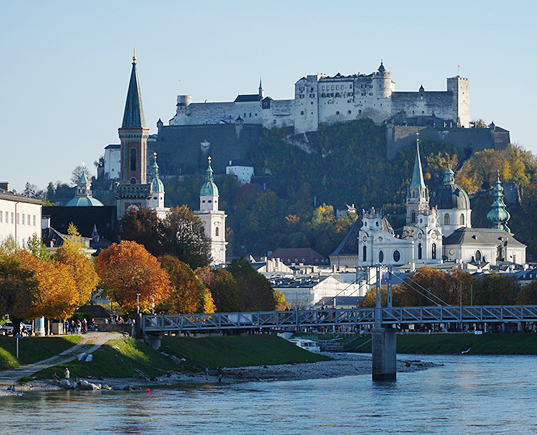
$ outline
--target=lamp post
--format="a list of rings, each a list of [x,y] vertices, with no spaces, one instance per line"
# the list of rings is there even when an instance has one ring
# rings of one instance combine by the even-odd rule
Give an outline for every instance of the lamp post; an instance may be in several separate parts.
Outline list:
[[[155,308],[155,294],[151,294],[152,298],[152,313],[154,316],[155,312],[154,310]]]
[[[139,314],[140,313],[139,298],[141,294],[139,293],[137,293],[137,314]]]

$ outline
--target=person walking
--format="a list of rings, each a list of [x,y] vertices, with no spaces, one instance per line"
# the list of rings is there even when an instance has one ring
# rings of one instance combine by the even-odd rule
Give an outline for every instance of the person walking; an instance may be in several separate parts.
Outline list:
[[[65,379],[69,380],[70,378],[70,372],[68,368],[65,368]]]

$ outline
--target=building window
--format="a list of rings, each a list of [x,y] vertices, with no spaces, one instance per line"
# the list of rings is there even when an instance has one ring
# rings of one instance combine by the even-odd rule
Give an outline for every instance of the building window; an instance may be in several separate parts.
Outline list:
[[[393,259],[396,263],[400,261],[401,255],[400,256],[400,251],[396,250],[393,253]]]
[[[384,258],[384,254],[382,250],[380,251],[379,252],[379,263],[383,263]]]
[[[367,248],[364,244],[363,249],[363,260],[364,262],[367,261]]]
[[[461,214],[460,219],[460,225],[465,225],[465,223],[464,214]]]
[[[418,245],[418,259],[421,260],[422,258],[422,245],[420,242]]]
[[[215,236],[218,237],[219,237],[219,227],[216,227],[215,230]]]
[[[14,212],[11,212],[11,224],[14,224]]]
[[[16,213],[16,224],[18,225],[20,222],[20,214],[18,213]]]
[[[444,225],[449,225],[450,223],[450,218],[448,213],[447,212],[444,216]]]
[[[412,211],[411,214],[411,221],[413,224],[416,220],[416,215],[415,211]]]
[[[136,178],[133,177],[132,179],[131,177],[130,184],[136,184]]]
[[[482,257],[481,251],[477,250],[475,256],[476,261],[479,262],[481,261]]]
[[[25,215],[26,214],[22,213],[22,225],[25,225]]]
[[[432,245],[432,259],[436,259],[437,254],[437,250],[436,245],[434,242]]]
[[[136,171],[137,169],[137,153],[135,148],[131,148],[130,153],[130,171]]]
[[[3,212],[1,210],[0,212],[0,223],[2,223],[2,216]]]

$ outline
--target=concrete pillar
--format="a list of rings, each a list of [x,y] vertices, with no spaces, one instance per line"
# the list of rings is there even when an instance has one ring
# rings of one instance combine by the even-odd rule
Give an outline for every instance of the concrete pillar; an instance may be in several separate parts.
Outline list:
[[[154,350],[158,350],[161,346],[162,335],[160,334],[156,334],[158,335],[147,335],[144,340],[146,344],[153,348]]]
[[[382,327],[375,327],[372,331],[372,377],[373,381],[396,380],[396,338],[395,329],[389,326],[384,326]]]

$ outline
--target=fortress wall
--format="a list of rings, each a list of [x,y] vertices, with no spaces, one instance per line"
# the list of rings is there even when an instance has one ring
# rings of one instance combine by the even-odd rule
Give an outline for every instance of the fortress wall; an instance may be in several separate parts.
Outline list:
[[[396,92],[392,94],[392,113],[396,114],[404,110],[408,117],[419,116],[435,116],[447,120],[457,121],[456,117],[453,112],[453,96],[451,92]]]
[[[295,113],[294,104],[294,100],[272,100],[270,104],[270,109],[262,109],[263,123],[263,127],[270,129],[270,128],[275,127],[281,128],[287,126],[294,126]]]
[[[175,117],[170,120],[170,125],[193,125],[216,124],[223,122],[234,123],[239,115],[247,123],[262,124],[261,107],[260,102],[244,103],[224,102],[220,103],[193,103],[187,106],[178,106]],[[243,116],[246,115],[246,120]]]
[[[247,158],[249,150],[257,146],[262,127],[258,125],[246,125],[238,126],[230,125],[175,126],[164,126],[159,129],[157,140],[150,144],[150,153],[157,151],[158,155],[159,171],[161,175],[179,175],[197,173],[203,174],[207,167],[207,158],[210,154],[212,160],[211,165],[217,174],[225,173],[229,160],[243,160]],[[204,142],[209,142],[209,146],[205,147],[200,144]]]
[[[469,152],[468,157],[474,153],[486,149],[495,149],[495,145],[493,133],[492,129],[482,128],[474,128],[470,129],[464,128],[453,128],[441,130],[432,127],[412,126],[395,126],[391,125],[387,127],[387,156],[390,160],[395,158],[400,150],[407,145],[416,142],[416,133],[419,132],[419,137],[431,140],[444,142],[457,147],[464,153]]]

